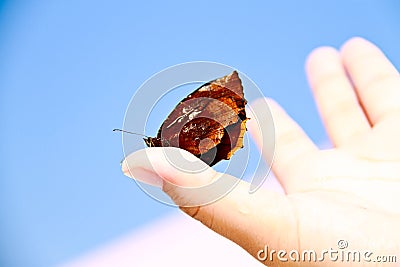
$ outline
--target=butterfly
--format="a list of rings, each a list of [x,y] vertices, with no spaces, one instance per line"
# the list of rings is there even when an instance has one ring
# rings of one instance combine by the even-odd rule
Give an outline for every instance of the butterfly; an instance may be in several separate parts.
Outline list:
[[[213,80],[202,85],[178,103],[162,124],[158,132],[156,137],[148,137],[143,139],[148,147],[178,147],[188,151],[202,160],[210,166],[212,166],[222,160],[229,160],[234,153],[239,149],[243,147],[243,141],[247,120],[245,108],[247,102],[244,96],[242,83],[236,70],[231,73],[223,77]]]

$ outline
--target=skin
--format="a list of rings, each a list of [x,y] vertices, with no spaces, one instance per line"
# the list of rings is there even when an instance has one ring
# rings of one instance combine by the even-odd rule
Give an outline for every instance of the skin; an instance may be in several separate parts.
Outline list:
[[[125,175],[144,181],[156,181],[182,210],[214,231],[238,244],[254,257],[267,245],[269,250],[298,250],[313,249],[318,253],[331,248],[338,250],[338,240],[346,240],[349,244],[347,250],[364,252],[371,251],[370,260],[375,260],[376,256],[393,255],[400,261],[400,174],[400,79],[398,71],[375,45],[361,38],[351,38],[339,50],[329,47],[321,47],[314,50],[309,56],[306,63],[307,76],[324,124],[333,144],[333,148],[320,150],[275,101],[267,99],[274,118],[276,139],[276,147],[272,171],[284,189],[284,194],[262,188],[253,194],[248,194],[249,184],[241,181],[231,192],[221,199],[208,205],[192,206],[194,196],[184,192],[181,187],[198,187],[209,183],[221,176],[210,168],[200,174],[188,174],[171,167],[161,152],[162,148],[150,148],[136,152],[127,157],[122,166]],[[268,259],[260,261],[269,266],[324,266],[380,266],[380,263],[368,262],[352,263],[339,261],[333,262],[326,257],[323,262],[283,262],[278,260],[276,253],[273,260]],[[254,122],[250,119],[247,125],[252,136],[262,149],[262,138]],[[251,104],[255,113],[265,101],[257,101]],[[192,155],[185,153],[186,157],[196,160]]]

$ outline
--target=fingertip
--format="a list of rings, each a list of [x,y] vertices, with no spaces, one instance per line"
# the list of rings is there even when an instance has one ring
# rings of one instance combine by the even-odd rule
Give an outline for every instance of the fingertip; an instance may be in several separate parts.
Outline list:
[[[351,55],[358,54],[362,51],[366,49],[377,49],[376,45],[364,38],[360,37],[353,37],[348,40],[341,46],[340,51],[343,57],[346,58]]]
[[[122,170],[125,175],[145,183],[161,187],[164,181],[166,181],[176,186],[189,187],[195,187],[205,185],[211,182],[216,175],[217,172],[191,153],[181,149],[173,147],[153,147],[151,148],[146,148],[135,152],[127,156],[122,163]]]
[[[163,183],[162,178],[156,173],[148,168],[144,167],[144,166],[148,165],[141,159],[145,158],[145,154],[143,150],[139,150],[125,157],[121,163],[121,169],[124,175],[137,181],[143,182],[143,183],[147,184],[161,188]]]
[[[361,44],[362,45],[368,44],[372,44],[371,42],[364,38],[359,36],[354,36],[356,37],[353,37],[344,42],[344,44],[342,45],[340,50],[347,49],[348,47],[357,46]]]
[[[332,47],[328,46],[324,46],[316,48],[315,49],[311,51],[309,55],[307,56],[305,66],[306,72],[309,76],[316,71],[318,71],[322,65],[323,67],[326,62],[329,62],[328,58],[338,57],[339,52],[338,51],[338,50]]]
[[[321,47],[314,48],[309,54],[306,59],[306,63],[307,63],[311,60],[317,59],[323,57],[328,54],[337,54],[338,52],[339,51],[335,48],[331,46],[319,46]]]

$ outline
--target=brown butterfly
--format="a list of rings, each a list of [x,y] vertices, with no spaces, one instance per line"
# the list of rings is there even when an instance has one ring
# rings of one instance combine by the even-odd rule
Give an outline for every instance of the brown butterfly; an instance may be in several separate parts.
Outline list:
[[[198,157],[210,166],[215,164],[224,159],[228,160],[239,149],[243,147],[243,137],[246,130],[246,123],[247,119],[245,109],[246,102],[244,95],[242,84],[237,72],[233,71],[231,74],[206,83],[194,91],[181,101],[168,116],[162,124],[156,137],[148,137],[143,139],[148,147],[178,147],[188,151]]]

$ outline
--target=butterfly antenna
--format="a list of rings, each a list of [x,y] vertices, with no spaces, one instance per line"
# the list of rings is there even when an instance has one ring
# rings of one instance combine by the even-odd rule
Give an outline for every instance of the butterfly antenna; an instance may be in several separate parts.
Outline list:
[[[137,133],[124,130],[120,129],[113,129],[113,131],[118,131],[130,134],[142,136],[147,138],[148,136],[141,134]]]

